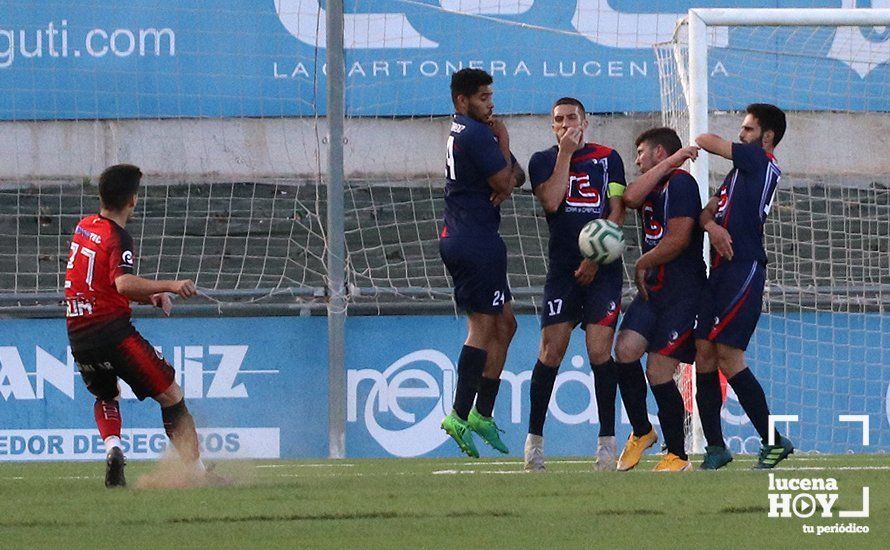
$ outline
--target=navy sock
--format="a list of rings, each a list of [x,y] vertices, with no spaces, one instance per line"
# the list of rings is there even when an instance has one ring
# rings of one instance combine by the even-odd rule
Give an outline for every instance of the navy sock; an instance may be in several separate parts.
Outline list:
[[[500,383],[500,379],[491,379],[483,376],[480,383],[478,393],[476,400],[476,409],[479,414],[485,417],[492,417],[494,405],[499,389]]]
[[[645,435],[652,430],[652,426],[648,419],[646,402],[647,384],[640,360],[627,363],[615,363],[618,376],[618,383],[621,393],[621,397],[631,423],[634,435],[638,437]]]
[[[478,391],[488,352],[482,349],[464,345],[461,352],[458,363],[458,377],[453,408],[459,418],[466,420]]]
[[[594,386],[600,426],[599,437],[615,436],[615,406],[617,394],[618,376],[614,361],[610,358],[606,363],[591,366],[594,377]]]
[[[727,380],[738,397],[739,402],[760,436],[764,445],[768,442],[768,424],[769,410],[763,389],[749,368],[746,368]],[[776,431],[776,443],[780,436]]]
[[[530,386],[530,403],[529,424],[528,433],[541,436],[542,435],[548,407],[551,396],[558,371],[558,367],[551,367],[544,364],[539,359],[536,363],[532,374]]]
[[[194,419],[187,408],[184,399],[175,404],[161,409],[163,425],[167,435],[182,459],[190,463],[199,460],[199,446]]]
[[[668,451],[683,459],[688,460],[685,450],[685,437],[683,428],[684,408],[683,399],[674,381],[650,386],[658,406],[658,416],[666,445]]]
[[[725,447],[722,431],[721,420],[722,396],[718,372],[696,373],[696,398],[702,427],[708,446],[714,446]]]

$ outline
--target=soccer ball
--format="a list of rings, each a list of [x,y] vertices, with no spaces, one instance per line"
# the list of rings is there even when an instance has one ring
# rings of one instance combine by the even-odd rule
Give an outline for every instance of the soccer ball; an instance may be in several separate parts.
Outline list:
[[[578,239],[578,243],[582,256],[598,264],[610,264],[622,256],[626,246],[623,230],[615,223],[606,219],[597,219],[589,222],[581,229]]]

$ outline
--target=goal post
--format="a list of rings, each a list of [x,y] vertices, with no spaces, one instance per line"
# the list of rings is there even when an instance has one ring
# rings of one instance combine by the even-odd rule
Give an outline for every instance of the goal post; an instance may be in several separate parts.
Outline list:
[[[834,428],[820,410],[839,407],[864,412],[882,412],[882,408],[851,399],[849,393],[862,394],[866,385],[882,382],[870,379],[868,368],[856,364],[858,358],[875,356],[886,333],[885,313],[890,305],[890,271],[886,256],[877,253],[890,244],[887,224],[883,222],[888,212],[888,174],[880,144],[890,125],[890,100],[887,96],[890,53],[890,8],[857,9],[855,0],[843,0],[841,9],[692,9],[678,23],[672,41],[655,44],[664,123],[687,135],[691,145],[699,134],[713,132],[733,140],[747,102],[775,103],[789,114],[788,135],[776,151],[784,173],[764,232],[769,263],[764,313],[747,354],[766,387],[774,413],[802,414],[801,429],[828,432]],[[729,161],[703,153],[690,167],[704,204],[730,167]],[[695,378],[691,373],[678,382],[687,389],[693,409],[686,430],[693,453],[704,450],[694,398]],[[742,424],[743,414],[739,407],[732,411],[723,410],[730,424]],[[855,436],[836,434],[850,448],[856,447]],[[727,39],[719,43],[713,39],[719,29]],[[709,264],[709,244],[706,237],[703,253]]]
[[[804,9],[706,8],[702,9],[690,9],[687,19],[679,24],[688,26],[688,89],[689,143],[694,143],[695,136],[709,132],[708,117],[708,27],[768,27],[785,26],[792,27],[811,26],[881,26],[890,25],[890,9],[856,9],[820,8]],[[691,173],[702,186],[702,198],[706,200],[709,171],[708,154],[704,154],[691,166]]]

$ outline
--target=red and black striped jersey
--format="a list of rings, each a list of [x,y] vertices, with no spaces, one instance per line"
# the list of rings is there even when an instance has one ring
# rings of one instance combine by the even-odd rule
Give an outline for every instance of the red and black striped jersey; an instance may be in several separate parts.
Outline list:
[[[88,349],[117,343],[135,330],[130,322],[131,311],[129,299],[119,293],[115,285],[115,279],[121,275],[134,273],[135,258],[133,241],[130,235],[114,221],[97,214],[86,217],[78,223],[71,241],[65,279],[65,291],[67,326],[72,349]]]

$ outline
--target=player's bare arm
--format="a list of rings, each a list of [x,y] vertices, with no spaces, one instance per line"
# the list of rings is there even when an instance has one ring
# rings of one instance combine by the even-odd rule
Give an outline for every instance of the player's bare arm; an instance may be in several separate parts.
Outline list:
[[[710,153],[718,155],[729,160],[732,160],[732,142],[729,141],[715,134],[700,134],[695,141],[698,146]]]
[[[512,162],[512,171],[513,183],[515,188],[521,187],[526,181],[526,173],[518,162]]]
[[[584,257],[579,266],[574,273],[575,280],[582,286],[586,286],[592,283],[598,271],[599,264],[596,263]]]
[[[668,263],[680,256],[689,245],[694,227],[697,221],[692,218],[684,217],[668,219],[666,234],[657,245],[638,259],[635,266],[635,282],[638,290],[644,299],[648,299],[648,291],[645,285],[645,276],[647,271]]]
[[[187,298],[197,295],[197,290],[193,281],[189,279],[177,280],[154,280],[146,279],[130,274],[125,274],[115,278],[115,286],[120,294],[131,300],[144,303],[153,303],[152,296],[162,293],[171,292],[183,298]]]
[[[733,254],[732,243],[732,239],[729,233],[726,229],[716,222],[714,217],[718,208],[718,199],[713,196],[703,210],[699,218],[700,226],[707,232],[711,244],[720,255],[731,261]]]
[[[700,149],[698,146],[687,146],[679,150],[654,166],[653,168],[640,175],[636,180],[629,184],[623,195],[624,204],[627,208],[636,209],[641,207],[646,197],[655,187],[658,183],[675,169],[680,167],[688,160],[696,161]]]
[[[615,223],[620,227],[624,225],[626,214],[626,206],[623,197],[611,197],[609,201],[610,212],[607,219]]]
[[[557,160],[550,178],[535,188],[535,194],[543,208],[548,214],[557,211],[565,198],[569,179],[569,172],[572,155],[581,145],[583,138],[583,132],[581,128],[566,128],[564,132],[559,138]]]
[[[502,120],[496,117],[491,117],[488,122],[492,130],[498,141],[498,146],[507,163],[504,168],[491,176],[487,180],[489,185],[492,189],[491,202],[496,206],[500,204],[510,196],[515,186],[515,178],[511,152],[509,146],[510,142],[508,132]]]

